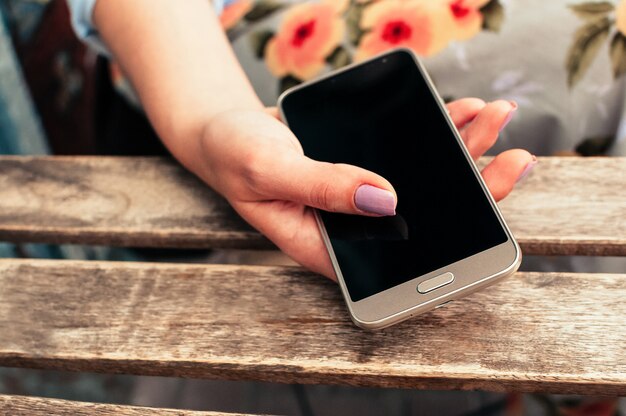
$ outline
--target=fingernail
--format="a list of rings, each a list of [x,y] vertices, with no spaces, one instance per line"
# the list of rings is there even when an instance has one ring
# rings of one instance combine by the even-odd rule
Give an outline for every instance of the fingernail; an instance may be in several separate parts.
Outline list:
[[[519,182],[530,173],[537,164],[538,162],[537,158],[533,155],[532,157],[532,161],[528,163],[518,178],[516,182]]]
[[[392,216],[396,214],[395,209],[396,201],[393,193],[370,185],[362,185],[356,190],[354,200],[358,209],[369,213],[387,216]]]
[[[509,101],[512,107],[502,124],[499,130],[501,132],[511,120],[517,110],[518,106],[516,102],[514,101]]]

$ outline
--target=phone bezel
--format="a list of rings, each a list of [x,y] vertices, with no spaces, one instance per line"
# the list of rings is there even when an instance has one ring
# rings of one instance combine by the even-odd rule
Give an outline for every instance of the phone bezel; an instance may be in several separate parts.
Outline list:
[[[283,106],[286,97],[304,88],[308,88],[359,66],[371,64],[380,61],[383,65],[387,56],[397,53],[406,53],[410,55],[425,80],[441,111],[471,167],[500,223],[508,238],[506,242],[423,275],[355,302],[351,299],[324,224],[316,209],[315,216],[326,247],[329,253],[342,292],[352,319],[355,324],[366,329],[381,329],[432,309],[449,301],[462,297],[491,284],[516,271],[521,263],[521,250],[482,178],[478,169],[470,155],[430,78],[416,54],[410,48],[395,48],[361,62],[354,63],[315,79],[293,87],[281,94],[278,100],[278,108],[283,122],[288,125]],[[456,278],[449,284],[425,294],[420,293],[416,290],[418,283],[446,272],[452,272]]]

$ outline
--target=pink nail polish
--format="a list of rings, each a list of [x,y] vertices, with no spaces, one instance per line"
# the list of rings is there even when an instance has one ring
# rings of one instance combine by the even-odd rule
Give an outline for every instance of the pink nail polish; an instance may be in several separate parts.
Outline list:
[[[516,102],[512,101],[510,101],[512,108],[504,120],[499,130],[501,132],[511,120],[517,110],[518,106]]]
[[[518,178],[516,182],[519,182],[529,174],[538,163],[538,159],[533,155],[532,157],[533,157],[532,161],[528,163]]]
[[[369,213],[387,216],[392,216],[396,214],[395,209],[396,201],[392,192],[369,185],[362,185],[356,190],[354,200],[358,209]]]

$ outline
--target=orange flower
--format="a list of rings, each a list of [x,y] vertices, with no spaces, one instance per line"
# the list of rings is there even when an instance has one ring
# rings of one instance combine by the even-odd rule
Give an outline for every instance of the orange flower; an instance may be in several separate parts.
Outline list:
[[[362,60],[394,47],[409,47],[419,54],[425,56],[431,55],[439,51],[447,44],[448,38],[445,33],[436,27],[439,21],[443,19],[442,14],[445,10],[439,2],[430,0],[389,0],[382,2],[375,2],[364,9],[360,25],[367,32],[362,38],[355,55],[355,60]]]
[[[351,0],[321,0],[321,2],[330,5],[334,7],[334,8],[338,13],[342,13],[346,11],[350,5]]]
[[[444,49],[451,40],[468,40],[480,32],[482,28],[483,18],[480,8],[484,6],[489,0],[389,0],[370,4],[363,12],[361,23],[361,27],[368,32],[363,37],[356,53],[356,60],[361,60],[394,47],[402,46],[409,47],[421,56],[430,56]]]
[[[626,1],[622,0],[616,7],[616,26],[621,34],[626,36]]]
[[[329,2],[321,3],[304,3],[293,7],[285,14],[278,32],[268,43],[265,50],[266,63],[271,73],[278,77],[290,75],[302,80],[310,79],[322,71],[326,64],[325,60],[340,43],[344,39],[345,29],[345,24],[340,17],[338,8]]]
[[[227,30],[233,27],[252,9],[255,0],[238,0],[226,6],[223,10],[220,16],[220,21],[223,28]]]
[[[479,9],[488,4],[490,0],[464,0],[463,4],[466,8],[467,7],[475,9]]]
[[[487,0],[446,0],[448,12],[446,15],[447,19],[443,19],[441,29],[448,32],[452,40],[467,40],[473,37],[481,31],[483,22],[483,17],[479,10],[483,6],[489,1]]]

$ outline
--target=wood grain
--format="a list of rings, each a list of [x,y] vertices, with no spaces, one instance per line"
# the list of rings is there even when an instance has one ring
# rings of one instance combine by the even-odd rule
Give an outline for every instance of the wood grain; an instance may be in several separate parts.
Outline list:
[[[496,285],[434,311],[379,332],[362,331],[351,323],[336,284],[295,267],[282,267],[14,260],[0,260],[0,366],[206,378],[263,380],[290,383],[313,383],[432,389],[470,389],[626,396],[626,332],[623,325],[626,314],[626,275],[610,275],[519,273]]]
[[[522,180],[513,192],[499,204],[505,218],[526,254],[565,255],[626,256],[626,172],[626,158],[553,158],[539,158],[539,163],[528,177]]]
[[[160,416],[237,416],[231,413],[195,411],[153,408],[81,402],[55,399],[29,397],[10,395],[0,395],[0,415],[13,416],[43,416],[56,415],[61,416],[65,415],[72,416],[115,416],[119,415],[134,416],[147,416],[151,415]]]
[[[200,248],[267,248],[273,245],[236,215],[225,200],[171,160],[157,158],[45,157],[21,157],[1,156],[0,161],[0,241],[97,244],[119,246]]]
[[[155,158],[19,157],[1,156],[0,161],[0,241],[96,244],[122,246],[197,248],[271,248],[271,244],[236,215],[225,201],[172,161]],[[503,213],[526,254],[593,255],[626,255],[626,158],[540,158],[540,163],[534,170],[501,205]]]

